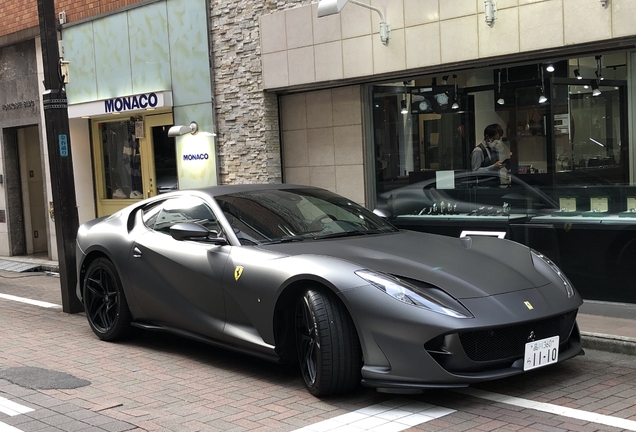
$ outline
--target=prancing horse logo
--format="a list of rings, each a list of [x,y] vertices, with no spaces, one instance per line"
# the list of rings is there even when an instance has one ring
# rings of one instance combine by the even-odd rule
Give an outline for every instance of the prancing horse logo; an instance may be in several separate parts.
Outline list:
[[[527,307],[529,310],[533,310],[534,309],[532,305],[529,301],[525,301],[524,303]]]
[[[240,278],[243,272],[244,268],[243,266],[236,266],[234,271],[234,275],[236,282]]]

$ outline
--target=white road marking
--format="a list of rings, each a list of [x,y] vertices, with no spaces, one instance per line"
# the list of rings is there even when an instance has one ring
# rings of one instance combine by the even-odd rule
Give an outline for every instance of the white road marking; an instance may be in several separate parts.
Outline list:
[[[7,424],[0,422],[0,432],[23,432],[23,431]]]
[[[562,416],[614,427],[632,431],[636,431],[636,421],[575,409],[548,403],[534,401],[526,399],[489,392],[471,388],[455,390],[455,391],[479,398],[524,408],[532,409]]]
[[[24,414],[29,412],[34,411],[34,409],[27,407],[11,401],[5,398],[0,397],[0,412],[1,412],[10,416],[15,416],[20,414]]]
[[[6,294],[0,294],[0,298],[25,303],[42,307],[47,308],[61,308],[61,306],[56,304],[20,297],[15,296]]]
[[[384,432],[399,432],[420,424],[436,419],[455,412],[454,410],[406,399],[394,399],[385,402],[364,408],[330,419],[323,421],[298,429],[293,432],[356,432],[361,431]]]

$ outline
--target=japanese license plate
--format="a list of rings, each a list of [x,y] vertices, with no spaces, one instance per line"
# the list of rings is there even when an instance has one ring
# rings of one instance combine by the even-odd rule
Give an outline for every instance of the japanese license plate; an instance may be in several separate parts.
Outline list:
[[[525,344],[524,367],[524,371],[530,370],[536,368],[545,366],[557,362],[559,351],[559,336],[556,336],[544,339],[527,343]]]

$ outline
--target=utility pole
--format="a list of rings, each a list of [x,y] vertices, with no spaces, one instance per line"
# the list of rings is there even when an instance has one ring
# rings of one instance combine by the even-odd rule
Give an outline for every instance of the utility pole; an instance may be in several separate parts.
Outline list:
[[[51,180],[54,215],[60,276],[63,311],[69,313],[76,313],[83,310],[83,306],[75,294],[77,280],[75,248],[77,231],[79,223],[76,201],[68,121],[67,102],[63,79],[60,68],[60,61],[54,0],[38,0],[38,8],[40,35],[43,59],[44,83],[43,105]]]

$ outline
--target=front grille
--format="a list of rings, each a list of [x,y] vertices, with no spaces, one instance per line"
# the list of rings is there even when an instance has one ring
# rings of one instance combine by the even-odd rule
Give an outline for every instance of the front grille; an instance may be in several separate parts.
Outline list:
[[[530,334],[534,335],[533,341],[559,335],[561,345],[567,341],[574,325],[577,310],[559,316],[512,326],[500,327],[483,330],[458,333],[463,348],[467,356],[474,361],[487,361],[511,359],[524,356],[525,344],[530,341]]]

